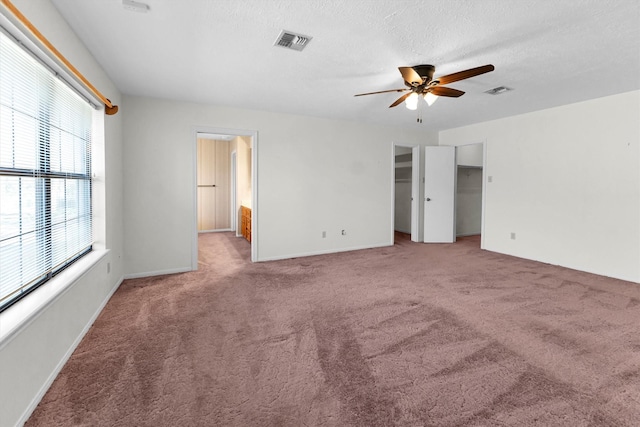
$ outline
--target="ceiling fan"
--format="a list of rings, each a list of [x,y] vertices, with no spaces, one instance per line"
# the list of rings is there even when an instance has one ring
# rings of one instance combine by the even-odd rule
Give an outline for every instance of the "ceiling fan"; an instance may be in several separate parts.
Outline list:
[[[486,65],[462,71],[439,77],[434,79],[433,76],[436,68],[432,65],[419,65],[412,67],[398,67],[407,88],[395,89],[373,92],[358,94],[353,96],[360,96],[393,92],[407,92],[390,105],[389,108],[394,107],[407,100],[407,108],[416,110],[419,96],[423,96],[430,106],[436,100],[438,96],[453,97],[461,97],[465,92],[455,89],[442,86],[451,83],[480,75],[494,70],[496,68],[492,64]]]

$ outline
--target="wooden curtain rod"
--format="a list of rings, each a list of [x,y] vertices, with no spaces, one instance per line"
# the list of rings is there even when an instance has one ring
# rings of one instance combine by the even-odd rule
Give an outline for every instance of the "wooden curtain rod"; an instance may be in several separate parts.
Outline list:
[[[112,104],[112,102],[108,99],[89,82],[39,31],[9,0],[0,0],[3,5],[42,43],[71,73],[85,85],[85,87],[104,103],[105,107],[105,113],[108,115],[115,115],[118,111],[118,106]]]

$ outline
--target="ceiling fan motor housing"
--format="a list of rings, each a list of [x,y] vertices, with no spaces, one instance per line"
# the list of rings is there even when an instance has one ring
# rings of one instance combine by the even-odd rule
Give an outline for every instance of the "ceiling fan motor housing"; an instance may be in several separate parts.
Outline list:
[[[427,83],[431,81],[433,77],[435,70],[435,66],[428,64],[424,65],[421,65],[413,66],[414,71],[423,78],[425,83]]]

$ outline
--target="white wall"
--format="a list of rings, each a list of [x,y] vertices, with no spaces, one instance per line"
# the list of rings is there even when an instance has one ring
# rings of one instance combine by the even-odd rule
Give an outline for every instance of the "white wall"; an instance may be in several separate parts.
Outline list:
[[[485,175],[493,180],[486,183],[484,243],[485,249],[631,281],[640,282],[640,93],[635,91],[627,93],[440,132],[439,139],[441,145],[457,145],[485,141],[487,145],[487,161]],[[516,233],[516,240],[510,238],[510,233]]]
[[[104,119],[105,140],[94,153],[94,157],[105,160],[107,166],[96,168],[94,201],[98,208],[95,213],[97,228],[95,248],[110,251],[60,296],[39,312],[37,316],[0,343],[0,367],[2,374],[0,381],[0,426],[10,426],[24,422],[40,399],[113,291],[117,288],[123,277],[122,176],[122,113]],[[120,94],[100,67],[58,13],[49,0],[32,1],[26,0],[13,0],[16,6],[54,45],[77,68],[100,90],[116,104],[120,104]],[[111,265],[107,274],[107,263]]]
[[[437,144],[436,134],[341,121],[128,96],[124,100],[127,108],[124,124],[125,146],[125,244],[127,255],[126,273],[130,275],[152,274],[157,272],[187,270],[191,265],[191,251],[193,205],[193,138],[191,129],[195,126],[258,131],[258,137],[252,150],[257,150],[257,168],[258,260],[264,260],[392,244],[391,201],[392,169],[392,143],[419,144]],[[327,237],[322,239],[322,231],[327,231]],[[342,229],[346,230],[346,236],[339,235]]]
[[[483,145],[481,142],[477,142],[467,145],[462,145],[457,147],[456,152],[456,165],[467,166],[483,167]]]

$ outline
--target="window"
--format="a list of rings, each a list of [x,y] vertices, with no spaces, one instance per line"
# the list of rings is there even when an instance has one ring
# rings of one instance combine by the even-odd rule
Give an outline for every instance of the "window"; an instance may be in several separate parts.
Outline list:
[[[0,31],[0,312],[39,286],[44,284],[57,273],[92,249],[91,186],[91,128],[93,113],[91,105],[29,53],[17,45],[12,38]]]

